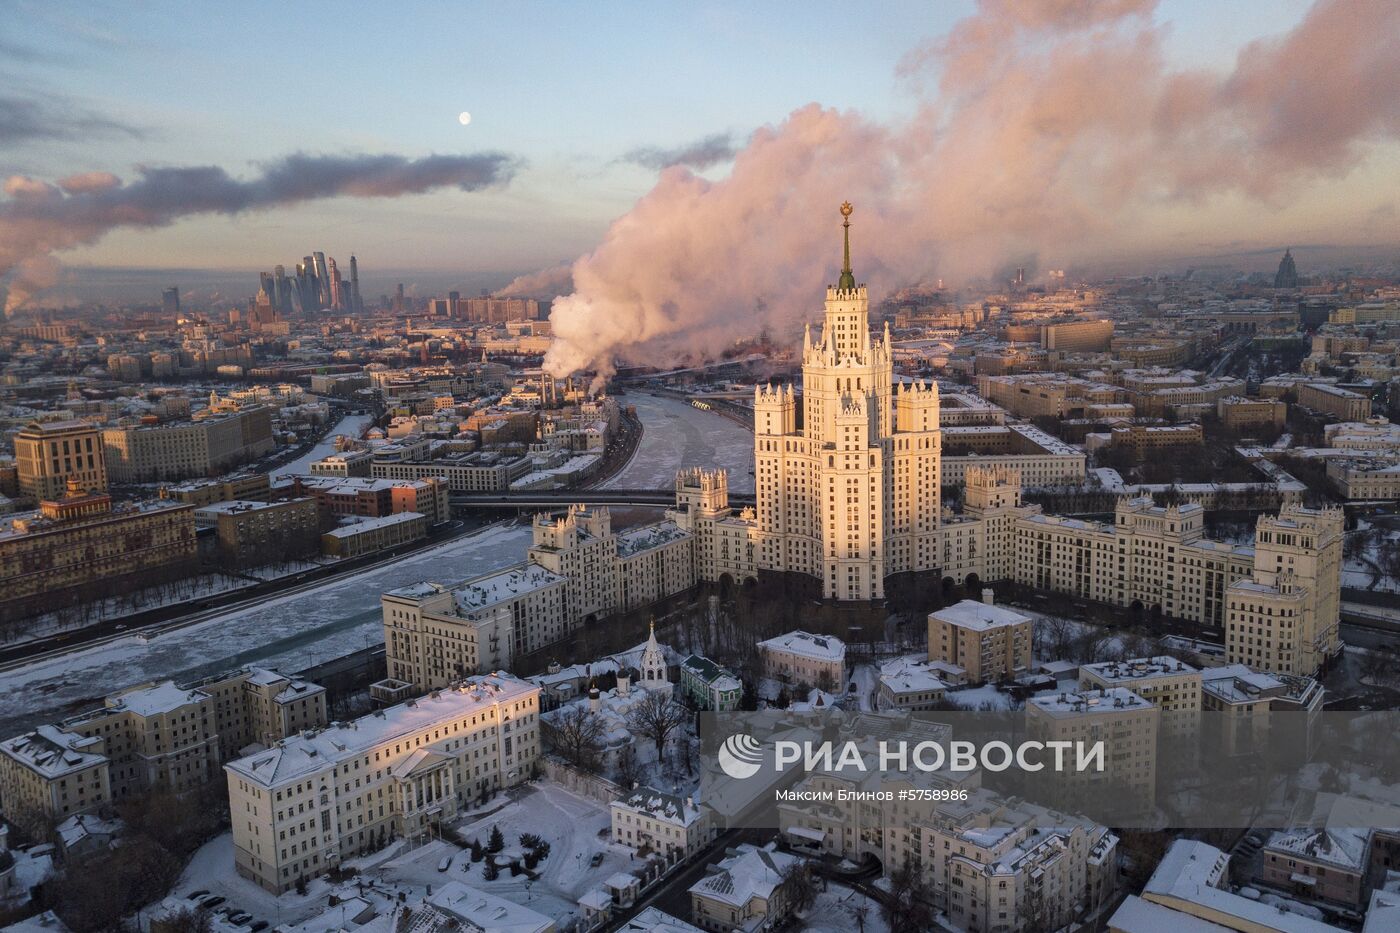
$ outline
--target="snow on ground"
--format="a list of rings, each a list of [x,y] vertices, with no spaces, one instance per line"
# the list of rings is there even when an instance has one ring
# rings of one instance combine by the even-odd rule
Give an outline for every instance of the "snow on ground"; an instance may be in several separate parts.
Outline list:
[[[865,933],[886,933],[889,929],[882,916],[880,905],[875,901],[848,887],[833,883],[827,890],[819,893],[814,903],[803,915],[801,929],[806,933],[848,933],[862,928]],[[863,926],[856,922],[857,911],[864,906],[864,917]]]
[[[64,631],[75,631],[104,621],[117,619],[163,606],[201,599],[254,585],[253,581],[219,573],[211,573],[183,579],[159,586],[140,589],[120,596],[114,596],[76,608],[58,610],[10,624],[0,630],[0,643],[15,645],[37,640]]]
[[[644,426],[643,437],[633,458],[618,474],[602,484],[602,488],[673,489],[676,471],[684,467],[726,468],[728,472],[730,491],[750,493],[754,491],[753,465],[753,433],[749,428],[717,413],[698,409],[682,400],[632,392],[618,400],[622,403],[634,406]]]
[[[976,711],[985,707],[997,711],[1008,711],[1014,709],[1011,695],[997,690],[995,685],[988,685],[963,689],[950,689],[945,695],[947,700],[963,709]]]
[[[322,441],[314,446],[307,454],[292,462],[273,470],[274,475],[289,474],[305,474],[310,472],[310,464],[335,452],[335,440],[338,435],[345,435],[358,439],[373,422],[373,417],[369,415],[350,415],[341,419],[329,432]]]
[[[879,684],[879,670],[877,665],[866,663],[858,663],[851,669],[848,680],[847,689],[851,680],[857,684],[857,691],[855,696],[859,698],[859,709],[863,711],[871,711],[876,708],[875,694]],[[922,658],[927,655],[917,655]]]
[[[514,877],[503,867],[496,881],[484,881],[484,861],[473,864],[468,852],[450,841],[435,840],[414,849],[398,840],[379,852],[346,863],[359,870],[353,885],[362,882],[391,897],[402,891],[411,903],[448,881],[459,881],[553,917],[562,927],[571,913],[578,914],[577,898],[616,873],[638,866],[625,846],[613,845],[599,832],[611,826],[608,807],[554,785],[543,783],[515,788],[497,796],[480,810],[457,821],[452,827],[486,845],[493,825],[501,829],[506,845],[496,862],[501,866],[520,851],[519,834],[534,833],[550,844],[550,854],[536,867],[540,878],[531,882],[525,874]],[[310,882],[306,896],[290,891],[278,897],[236,874],[231,833],[225,833],[198,850],[171,893],[180,899],[199,889],[227,897],[227,904],[274,924],[299,923],[323,909],[332,886],[323,878]],[[452,858],[449,869],[438,871],[444,857]],[[601,864],[592,866],[594,853],[603,853]]]
[[[338,577],[218,615],[211,620],[161,634],[145,644],[133,636],[32,663],[0,673],[0,736],[7,736],[78,711],[116,690],[163,678],[184,681],[254,663],[296,671],[382,642],[380,596],[386,590],[422,581],[455,582],[521,561],[532,538],[529,526],[495,525],[358,573]]]

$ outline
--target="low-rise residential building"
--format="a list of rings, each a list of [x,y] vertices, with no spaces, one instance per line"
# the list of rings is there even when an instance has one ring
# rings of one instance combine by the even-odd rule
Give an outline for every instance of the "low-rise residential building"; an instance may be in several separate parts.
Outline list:
[[[773,843],[760,847],[745,843],[730,851],[724,859],[708,869],[708,874],[690,887],[692,920],[704,930],[720,933],[736,930],[775,928],[789,916],[793,906],[788,884],[788,872],[799,860],[794,856],[779,852]]]
[[[700,655],[689,655],[680,666],[680,690],[697,710],[725,712],[738,710],[743,692],[743,684],[735,675],[708,658]]]
[[[1032,658],[1032,620],[1029,616],[992,604],[991,590],[985,590],[983,601],[963,600],[956,604],[930,613],[927,617],[929,660],[957,666],[966,672],[966,682],[973,683],[1006,680],[1029,672]]]
[[[348,559],[397,547],[421,540],[427,536],[428,524],[426,516],[416,512],[406,511],[375,518],[360,518],[348,519],[340,526],[320,535],[321,551],[326,556]]]
[[[623,798],[611,803],[612,840],[638,851],[656,852],[671,860],[681,860],[697,852],[710,842],[716,831],[710,811],[691,798],[662,792],[649,787],[639,787]]]
[[[758,647],[765,677],[787,684],[815,686],[825,690],[840,689],[845,682],[845,645],[841,640],[831,636],[810,634],[799,630],[760,642]]]
[[[272,892],[282,892],[391,837],[421,838],[453,818],[461,807],[531,778],[539,753],[538,688],[511,675],[500,673],[474,678],[346,723],[284,739],[272,747],[226,764],[237,873]]]
[[[1372,866],[1371,861],[1371,827],[1327,827],[1274,833],[1263,848],[1261,881],[1275,889],[1308,899],[1332,903],[1354,910],[1363,909],[1370,895]]]
[[[1256,427],[1267,427],[1280,428],[1285,424],[1287,417],[1287,404],[1279,398],[1251,398],[1239,396],[1228,396],[1217,401],[1216,414],[1223,426],[1228,429],[1238,431]]]
[[[504,933],[553,933],[557,928],[555,921],[548,916],[530,908],[484,890],[454,880],[435,888],[412,915],[412,933],[450,933],[454,931],[497,931]],[[342,914],[332,911],[338,925]]]
[[[1204,933],[1213,926],[1230,931],[1254,933],[1341,933],[1339,928],[1227,890],[1229,856],[1216,847],[1195,840],[1179,839],[1173,841],[1153,872],[1141,895],[1141,901],[1167,909],[1170,916],[1125,902],[1126,914],[1115,913],[1108,926],[1129,933],[1158,933],[1163,929],[1188,933]],[[1161,921],[1161,925],[1144,927],[1138,913]]]
[[[945,698],[948,687],[966,683],[966,671],[954,664],[916,656],[905,656],[884,662],[880,667],[876,702],[879,709],[899,711],[925,711],[938,708]]]
[[[1307,382],[1297,386],[1298,403],[1313,410],[1329,414],[1344,422],[1359,422],[1371,417],[1371,400],[1364,395],[1333,385],[1317,382]]]

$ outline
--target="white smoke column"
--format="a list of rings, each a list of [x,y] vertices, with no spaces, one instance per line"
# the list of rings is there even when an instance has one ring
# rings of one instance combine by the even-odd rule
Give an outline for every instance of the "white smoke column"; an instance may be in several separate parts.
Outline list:
[[[494,297],[510,297],[551,298],[570,293],[574,290],[572,274],[572,263],[561,263],[539,271],[518,276],[505,286],[494,293]]]
[[[35,295],[56,284],[59,278],[60,264],[50,256],[35,256],[24,259],[17,264],[6,287],[4,307],[4,314],[8,316],[25,307]]]
[[[1169,70],[1151,0],[985,0],[944,38],[911,52],[899,69],[923,102],[908,125],[883,129],[856,115],[808,106],[754,135],[725,179],[712,183],[679,166],[665,170],[653,190],[609,229],[601,245],[573,265],[574,293],[555,301],[547,366],[556,376],[589,369],[607,375],[619,359],[664,365],[720,352],[736,338],[767,328],[777,337],[797,332],[793,325],[820,307],[820,286],[839,262],[838,205],[847,197],[856,204],[852,235],[856,277],[890,289],[933,274],[971,276],[987,273],[1012,257],[1052,250],[1057,263],[1072,263],[1117,245],[1159,207],[1200,202],[1230,191],[1260,200],[1265,209],[1281,206],[1280,194],[1310,175],[1344,176],[1375,143],[1392,144],[1400,129],[1400,6],[1392,0],[1319,0],[1295,29],[1278,39],[1251,43],[1228,73]]]

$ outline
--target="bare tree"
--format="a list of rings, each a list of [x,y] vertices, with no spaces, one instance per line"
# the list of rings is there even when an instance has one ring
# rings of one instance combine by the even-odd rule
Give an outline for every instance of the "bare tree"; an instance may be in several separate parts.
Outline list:
[[[882,905],[882,915],[891,933],[917,933],[934,928],[934,912],[928,887],[919,874],[906,863],[898,868],[888,876],[889,884],[888,891],[890,896]]]
[[[627,717],[627,726],[634,733],[651,739],[656,748],[658,759],[663,759],[665,745],[671,735],[685,723],[690,714],[667,694],[658,691],[649,693],[643,701],[632,708]]]
[[[592,770],[597,768],[605,728],[601,719],[582,702],[572,704],[553,717],[549,733],[551,746],[572,765]]]
[[[623,747],[617,756],[615,771],[617,783],[625,789],[630,789],[639,782],[642,776],[642,770],[634,747],[630,744]]]
[[[1062,660],[1066,658],[1076,635],[1075,627],[1067,618],[1056,616],[1044,617],[1035,627],[1034,634],[1039,636],[1043,651],[1055,659]]]
[[[849,911],[859,933],[864,933],[870,912],[870,906],[867,901],[862,900],[853,904],[849,907]]]
[[[801,913],[813,905],[819,892],[815,877],[809,864],[804,860],[798,859],[788,865],[782,873],[782,885],[786,891],[792,910]]]

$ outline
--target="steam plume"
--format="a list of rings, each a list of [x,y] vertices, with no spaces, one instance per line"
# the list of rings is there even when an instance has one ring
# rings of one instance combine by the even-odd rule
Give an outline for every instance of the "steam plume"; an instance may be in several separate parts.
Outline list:
[[[571,293],[574,289],[571,263],[561,263],[539,271],[518,276],[505,286],[494,293],[496,297],[553,297]]]
[[[900,74],[921,97],[915,118],[889,128],[852,114],[810,105],[755,133],[725,179],[711,183],[683,167],[664,169],[655,187],[609,229],[599,247],[573,264],[574,293],[554,302],[554,341],[545,364],[556,375],[587,369],[608,375],[617,359],[668,361],[713,354],[735,336],[765,327],[787,334],[814,304],[816,288],[838,260],[836,204],[846,197],[856,203],[853,240],[858,275],[892,288],[933,274],[982,275],[1013,255],[1053,255],[1057,263],[1073,262],[1120,238],[1152,206],[1199,203],[1217,194],[1234,193],[1277,207],[1282,192],[1305,177],[1348,173],[1373,143],[1393,143],[1400,131],[1400,5],[1386,0],[1319,0],[1287,35],[1246,46],[1229,72],[1171,71],[1164,58],[1162,30],[1152,22],[1153,0],[986,0],[943,39],[920,46],[900,64]]]
[[[298,153],[264,166],[261,175],[247,180],[235,179],[221,167],[140,167],[135,180],[127,184],[111,173],[95,172],[72,176],[53,183],[26,176],[12,176],[4,182],[5,201],[0,201],[0,278],[14,271],[6,302],[7,313],[22,305],[44,284],[26,270],[37,269],[54,252],[97,241],[115,228],[159,228],[186,216],[203,213],[233,214],[334,196],[393,197],[449,186],[471,191],[507,183],[517,168],[516,160],[499,152],[457,156],[435,155],[413,160],[395,155],[313,156]]]

